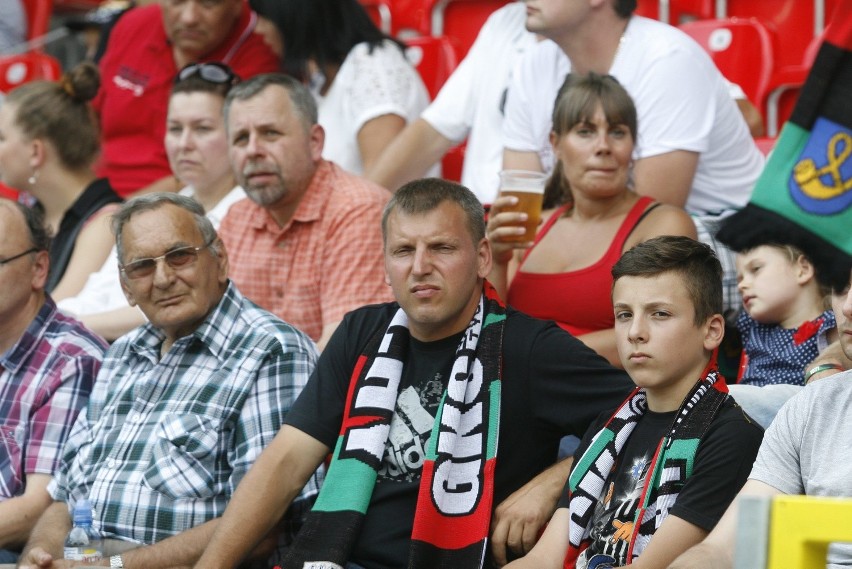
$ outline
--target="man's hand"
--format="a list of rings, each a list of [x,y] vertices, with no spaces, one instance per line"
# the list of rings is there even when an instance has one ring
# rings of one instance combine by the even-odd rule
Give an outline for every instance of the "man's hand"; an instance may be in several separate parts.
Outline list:
[[[495,561],[501,566],[507,563],[507,548],[517,556],[523,556],[532,549],[554,512],[560,491],[565,478],[555,484],[557,492],[553,493],[554,485],[539,482],[540,478],[546,475],[555,480],[561,478],[561,471],[570,469],[571,460],[566,460],[552,467],[512,494],[495,509],[492,524],[491,546]]]

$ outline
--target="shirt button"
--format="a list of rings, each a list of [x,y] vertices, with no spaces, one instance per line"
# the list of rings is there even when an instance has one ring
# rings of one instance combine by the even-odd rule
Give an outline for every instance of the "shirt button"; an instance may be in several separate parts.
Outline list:
[[[107,462],[107,464],[108,468],[112,469],[115,468],[116,464],[116,461],[113,459],[109,459]]]

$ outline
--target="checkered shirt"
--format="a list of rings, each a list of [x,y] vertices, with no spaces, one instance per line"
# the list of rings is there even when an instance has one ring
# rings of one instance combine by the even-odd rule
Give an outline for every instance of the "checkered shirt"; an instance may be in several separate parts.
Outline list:
[[[0,356],[0,501],[22,494],[25,488],[25,475],[32,473],[52,475],[60,462],[63,443],[68,437],[75,419],[87,401],[107,347],[105,342],[77,321],[58,312],[53,301],[48,297],[36,316],[14,346]]]
[[[375,184],[346,172],[331,162],[322,161],[289,223],[281,228],[265,209],[246,199],[232,206],[222,223],[219,233],[228,251],[231,278],[247,297],[303,331],[317,341],[325,325],[339,322],[345,313],[365,305],[393,300],[391,291],[384,281],[381,228],[381,212],[391,193]]]
[[[72,503],[88,495],[96,512],[93,526],[104,536],[151,544],[220,516],[238,484],[264,447],[270,443],[315,366],[317,352],[311,339],[247,300],[231,283],[221,301],[192,334],[179,339],[161,359],[160,348],[165,335],[149,323],[120,338],[108,351],[87,408],[80,414],[66,446],[62,465],[47,489],[55,499]],[[316,480],[310,481],[299,498],[297,507],[317,493]]]

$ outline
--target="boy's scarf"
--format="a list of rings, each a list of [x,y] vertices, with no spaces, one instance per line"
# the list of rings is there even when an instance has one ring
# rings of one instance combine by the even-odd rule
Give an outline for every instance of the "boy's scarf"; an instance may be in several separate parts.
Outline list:
[[[495,462],[499,424],[503,327],[506,316],[504,306],[491,285],[486,282],[478,307],[459,344],[446,390],[441,398],[428,444],[421,475],[408,568],[480,568],[483,562],[492,510]],[[325,481],[314,506],[282,565],[286,569],[327,569],[345,566],[357,541],[384,455],[409,344],[408,319],[403,310],[398,309],[386,330],[381,330],[372,338],[359,358],[351,377],[342,426]],[[387,524],[400,523],[388,518]]]
[[[640,555],[673,506],[684,483],[692,474],[695,456],[699,443],[727,398],[728,389],[723,377],[718,373],[714,357],[679,409],[668,433],[660,442],[652,460],[640,498],[626,559],[628,564]],[[636,388],[593,439],[569,476],[569,488],[570,496],[569,547],[564,563],[565,569],[574,569],[578,555],[591,543],[590,534],[592,518],[614,466],[634,428],[647,409],[647,396],[644,388]]]

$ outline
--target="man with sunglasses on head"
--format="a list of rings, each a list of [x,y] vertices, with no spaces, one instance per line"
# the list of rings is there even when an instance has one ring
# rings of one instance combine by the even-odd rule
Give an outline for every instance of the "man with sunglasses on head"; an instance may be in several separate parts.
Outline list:
[[[85,405],[107,346],[103,341],[79,322],[60,313],[44,289],[49,267],[49,237],[39,211],[7,200],[0,200],[0,342],[0,563],[14,563],[37,518],[51,503],[46,488],[62,456],[62,446],[78,413]]]
[[[228,256],[201,205],[189,198],[168,192],[137,197],[125,204],[113,218],[122,287],[129,302],[142,310],[149,322],[117,340],[107,354],[87,408],[75,424],[65,448],[63,459],[48,490],[55,501],[40,519],[22,556],[22,567],[62,567],[63,541],[71,526],[69,507],[87,497],[94,508],[94,527],[105,539],[103,566],[147,569],[192,565],[205,547],[237,484],[264,447],[271,442],[314,367],[317,349],[307,336],[247,300],[228,279]],[[290,538],[317,488],[312,478],[283,522],[284,538]],[[258,556],[268,556],[270,548],[260,549]]]
[[[102,156],[97,175],[109,179],[115,190],[124,198],[139,191],[177,191],[162,144],[170,87],[177,72],[188,64],[198,62],[221,61],[230,66],[238,76],[245,78],[279,69],[279,59],[256,31],[258,15],[250,9],[246,0],[160,0],[149,5],[134,8],[122,16],[111,33],[105,53],[99,64],[102,78],[101,89],[94,103],[103,127]]]

